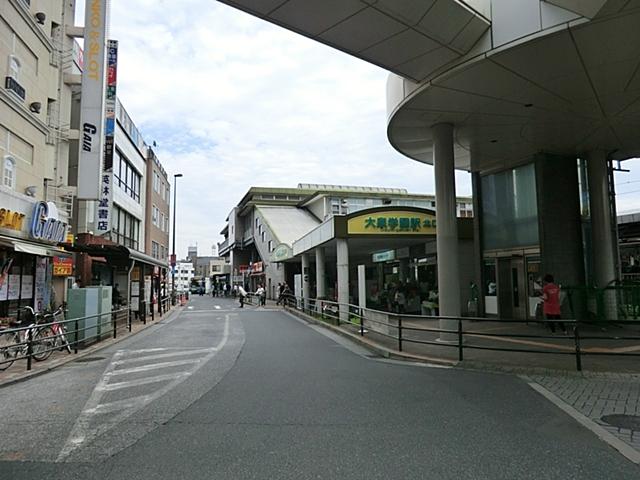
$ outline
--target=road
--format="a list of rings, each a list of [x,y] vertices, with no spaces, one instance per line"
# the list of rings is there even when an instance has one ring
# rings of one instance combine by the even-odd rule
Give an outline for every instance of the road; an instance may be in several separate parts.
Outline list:
[[[0,389],[0,478],[23,479],[366,479],[638,479],[640,469],[514,376],[403,364],[379,358],[345,340],[281,312],[248,306],[241,310],[233,300],[195,297],[179,316],[161,321],[137,335],[84,359],[35,378]]]

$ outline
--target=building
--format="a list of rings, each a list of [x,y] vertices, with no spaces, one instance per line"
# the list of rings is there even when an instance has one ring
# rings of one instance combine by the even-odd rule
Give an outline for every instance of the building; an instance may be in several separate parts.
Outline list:
[[[205,286],[205,293],[210,293],[212,288],[216,286],[220,287],[224,283],[229,281],[228,275],[230,270],[225,258],[216,256],[204,256],[202,257],[197,256],[193,257],[189,257],[194,266],[194,279]]]
[[[371,212],[407,212],[427,214],[435,207],[435,197],[431,195],[420,195],[410,194],[404,189],[307,184],[299,184],[297,188],[274,188],[252,187],[228,216],[227,224],[221,233],[226,239],[219,245],[220,255],[228,259],[233,284],[242,284],[254,292],[260,284],[266,287],[269,298],[277,297],[277,284],[287,282],[293,289],[295,276],[311,266],[301,263],[304,251],[294,253],[296,242],[302,241],[311,232],[324,228],[334,233],[333,221],[342,222],[349,218]],[[412,255],[407,251],[402,251],[402,257],[386,258],[386,280],[384,267],[368,265],[376,270],[376,279],[381,279],[374,288],[381,290],[388,282],[409,280],[409,257],[417,282],[417,275],[433,277],[433,273],[426,273],[428,235],[406,237],[406,231],[382,231],[383,240],[356,247],[354,253],[371,261],[372,255],[416,245]],[[457,210],[462,218],[473,217],[470,198],[457,198]],[[329,280],[323,279],[321,283],[329,285],[322,296],[337,298],[336,275],[330,273]],[[335,257],[335,251],[331,251],[326,262]],[[392,239],[400,236],[406,238],[398,243]],[[418,271],[418,263],[425,268]],[[431,258],[430,263],[433,267],[435,260]],[[329,243],[333,237],[323,240]],[[326,263],[322,258],[317,263]]]
[[[72,265],[69,256],[58,247],[65,242],[72,211],[74,189],[68,186],[68,164],[71,132],[69,128],[72,89],[64,80],[72,71],[73,65],[68,60],[74,42],[67,34],[67,28],[74,23],[74,1],[32,2],[21,0],[6,0],[0,3],[0,73],[2,80],[0,96],[0,322],[18,316],[18,307],[29,305],[41,310],[65,300],[65,280],[72,275]]]
[[[176,291],[178,294],[183,293],[187,293],[190,289],[191,283],[194,277],[194,268],[192,262],[183,262],[181,261],[177,263],[176,270],[175,278],[176,284]]]
[[[561,284],[602,288],[619,279],[612,179],[613,162],[640,156],[637,60],[640,52],[640,10],[635,2],[611,0],[455,0],[388,2],[318,2],[312,17],[302,2],[266,3],[256,0],[220,0],[233,6],[391,71],[387,85],[388,141],[400,152],[417,161],[435,165],[439,301],[441,314],[456,317],[462,313],[459,276],[458,222],[452,208],[455,197],[454,169],[470,171],[473,181],[476,280],[481,287],[480,312],[505,318],[527,319],[533,316],[539,274],[553,273]],[[445,329],[454,325],[444,320]]]
[[[146,209],[145,253],[156,259],[166,262],[169,255],[170,207],[170,184],[165,170],[151,147],[148,147],[146,177],[147,205]]]

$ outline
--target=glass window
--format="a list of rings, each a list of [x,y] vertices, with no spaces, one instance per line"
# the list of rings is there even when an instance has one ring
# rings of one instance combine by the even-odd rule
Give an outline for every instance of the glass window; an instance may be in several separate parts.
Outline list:
[[[538,232],[538,221],[535,170],[534,163],[518,168],[483,177],[481,181],[482,187],[482,195],[483,241],[486,249],[498,249],[537,245],[539,241]]]
[[[3,185],[11,189],[15,189],[15,161],[12,157],[8,156],[4,159],[3,172]]]
[[[8,76],[12,77],[14,80],[19,81],[20,72],[21,68],[21,63],[19,59],[13,55],[9,55],[9,63]]]

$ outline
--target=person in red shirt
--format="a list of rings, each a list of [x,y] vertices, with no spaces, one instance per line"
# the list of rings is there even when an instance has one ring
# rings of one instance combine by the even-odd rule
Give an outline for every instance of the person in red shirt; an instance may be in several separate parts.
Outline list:
[[[564,323],[554,321],[561,319],[560,291],[560,287],[554,283],[554,277],[548,273],[544,278],[544,286],[542,291],[543,305],[543,312],[548,322],[552,333],[555,333],[556,329],[556,322],[560,327],[566,334],[566,329]]]

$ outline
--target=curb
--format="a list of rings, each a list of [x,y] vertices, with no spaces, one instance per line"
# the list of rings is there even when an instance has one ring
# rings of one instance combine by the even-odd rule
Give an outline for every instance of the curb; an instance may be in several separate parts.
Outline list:
[[[359,335],[353,334],[331,324],[324,322],[297,310],[284,308],[284,311],[304,320],[332,331],[333,332],[347,338],[388,359],[400,360],[431,364],[435,364],[448,367],[459,366],[460,362],[441,358],[425,356],[405,353],[394,350],[378,345]]]
[[[15,384],[34,378],[52,371],[60,367],[73,362],[79,359],[86,357],[132,337],[144,331],[151,326],[159,324],[166,319],[171,320],[182,312],[183,307],[177,305],[175,309],[167,314],[162,318],[142,325],[138,330],[129,334],[110,339],[93,345],[87,349],[82,351],[77,354],[71,354],[58,362],[47,367],[34,371],[25,371],[22,375],[2,381],[0,381],[0,389]]]
[[[543,367],[514,366],[471,360],[456,361],[444,358],[425,356],[416,354],[401,352],[376,344],[365,338],[342,329],[297,310],[283,307],[283,310],[297,317],[320,326],[351,340],[386,358],[397,360],[442,365],[468,371],[512,375],[541,375],[578,378],[609,379],[640,381],[640,373],[608,371],[610,372],[560,370]]]

